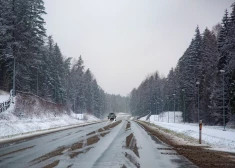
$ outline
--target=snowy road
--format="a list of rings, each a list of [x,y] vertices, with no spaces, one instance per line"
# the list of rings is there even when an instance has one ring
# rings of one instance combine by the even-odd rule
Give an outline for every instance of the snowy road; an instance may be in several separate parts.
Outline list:
[[[143,168],[168,167],[174,168],[175,167],[195,167],[191,162],[179,155],[168,146],[162,143],[155,138],[150,136],[144,129],[135,122],[126,120],[125,116],[121,117],[115,122],[110,123],[106,122],[75,128],[41,136],[33,139],[10,144],[0,145],[0,167],[8,168],[35,167],[48,167],[46,168],[55,167],[68,168],[72,167],[77,168],[133,168],[139,167]]]

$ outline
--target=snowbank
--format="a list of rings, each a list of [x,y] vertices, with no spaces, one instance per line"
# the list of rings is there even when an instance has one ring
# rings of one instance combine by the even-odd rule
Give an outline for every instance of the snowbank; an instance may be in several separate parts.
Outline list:
[[[154,124],[181,134],[185,136],[186,137],[191,137],[197,139],[199,138],[199,128],[198,123],[187,123],[183,124],[182,113],[183,112],[175,112],[175,123],[174,120],[174,112],[170,111],[169,113],[168,112],[164,112],[159,115],[151,115],[150,120],[147,120]],[[223,127],[221,126],[203,126],[202,133],[202,139],[203,143],[212,147],[217,150],[235,152],[235,130],[227,127],[226,131],[223,131]],[[146,116],[141,118],[138,120],[146,121]],[[168,114],[169,114],[169,124],[168,121]]]
[[[212,147],[217,150],[235,152],[235,130],[233,129],[226,129],[226,131],[223,131],[223,127],[219,126],[203,126],[202,131],[202,139],[203,143],[208,145]],[[186,123],[187,124],[179,123],[173,123],[172,120],[165,122],[164,118],[162,123],[160,119],[159,123],[156,119],[154,121],[154,116],[150,116],[150,122],[155,124],[156,125],[160,126],[178,133],[180,133],[188,137],[192,137],[196,139],[200,138],[199,137],[199,128],[198,124]],[[181,119],[175,121],[177,121],[177,122]]]
[[[116,114],[120,116],[124,115],[127,116],[125,115],[130,115],[130,114],[123,112],[116,112]]]
[[[21,94],[16,97],[16,104],[11,104],[10,108],[4,112],[0,113],[0,139],[3,138],[10,137],[21,134],[36,132],[38,131],[52,129],[74,125],[79,125],[85,123],[96,122],[100,120],[94,116],[87,114],[75,114],[70,111],[70,112],[64,107],[51,102],[49,102],[38,97],[30,95]],[[6,97],[9,98],[9,95]]]
[[[181,123],[183,121],[182,116],[182,112],[178,111],[166,111],[168,112],[164,112],[158,115],[151,115],[150,117],[150,121],[155,121],[168,122],[168,115],[169,117],[169,122],[174,122],[174,117],[175,119],[175,123]],[[146,117],[148,116],[145,116],[141,118],[138,120],[145,121],[146,121]]]
[[[10,94],[4,91],[0,90],[0,104],[8,100],[9,100],[10,96]]]
[[[31,118],[19,118],[13,115],[11,120],[0,120],[0,138],[7,137],[11,137],[17,135],[26,133],[30,133],[38,131],[51,129],[68,126],[73,125],[78,125],[86,123],[95,122],[100,120],[94,116],[86,114],[83,115],[87,117],[87,120],[82,120],[82,118],[77,119],[76,117],[75,119],[76,114],[69,115],[63,114],[65,115],[55,117],[54,115],[50,115],[37,117]],[[10,114],[9,111],[8,114]]]
[[[0,103],[2,103],[8,100],[10,96],[11,95],[0,95]]]
[[[64,116],[52,118],[46,118],[46,117],[27,119],[24,118],[22,119],[14,117],[13,120],[0,120],[0,138],[3,137],[9,137],[15,135],[32,132],[49,129],[65,126],[75,124],[83,123],[85,121],[81,121],[68,116],[69,115],[64,115]]]
[[[84,113],[86,114],[79,114],[71,113],[71,116],[79,120],[90,121],[100,121],[100,119],[92,115],[88,114]]]
[[[3,95],[8,95],[9,97],[9,93],[2,90],[0,90],[0,96]]]

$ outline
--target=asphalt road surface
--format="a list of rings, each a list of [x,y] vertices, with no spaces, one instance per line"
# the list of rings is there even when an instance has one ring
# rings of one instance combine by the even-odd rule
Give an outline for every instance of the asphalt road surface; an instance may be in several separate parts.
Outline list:
[[[127,115],[119,115],[117,121],[109,122],[108,121],[104,122],[57,132],[28,139],[0,145],[0,168],[23,168],[27,167],[38,168],[44,167],[45,168],[57,167],[62,168],[140,168],[167,168],[182,167],[180,168],[196,167],[190,161],[179,155],[169,146],[161,142],[155,137],[148,135],[146,131],[134,121],[129,121]]]

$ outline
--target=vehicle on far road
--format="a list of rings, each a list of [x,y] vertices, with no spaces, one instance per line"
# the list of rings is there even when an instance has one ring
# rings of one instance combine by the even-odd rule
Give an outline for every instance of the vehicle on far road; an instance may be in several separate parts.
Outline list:
[[[108,118],[110,121],[116,120],[116,116],[115,113],[109,113]]]

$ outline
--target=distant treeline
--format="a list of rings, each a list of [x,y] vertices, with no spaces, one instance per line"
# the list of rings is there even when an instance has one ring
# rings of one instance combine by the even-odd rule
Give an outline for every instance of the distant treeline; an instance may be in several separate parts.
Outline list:
[[[199,119],[208,124],[215,124],[219,125],[223,124],[223,108],[224,106],[226,123],[232,120],[235,110],[235,3],[231,4],[232,10],[230,16],[226,10],[221,23],[214,26],[212,30],[207,29],[201,34],[198,26],[196,29],[196,33],[189,46],[183,55],[179,60],[176,67],[171,69],[167,77],[165,78],[160,78],[157,72],[154,74],[146,78],[137,89],[133,89],[131,93],[131,98],[130,102],[131,110],[134,115],[138,115],[147,114],[150,110],[152,113],[170,110],[184,111],[187,122],[198,122],[198,106],[199,108]]]

